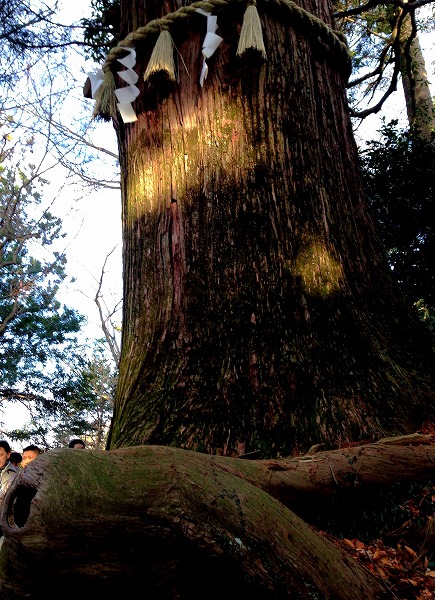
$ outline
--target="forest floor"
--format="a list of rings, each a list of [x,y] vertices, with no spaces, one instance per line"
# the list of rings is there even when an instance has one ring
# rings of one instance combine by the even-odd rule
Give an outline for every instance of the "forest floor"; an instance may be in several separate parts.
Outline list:
[[[430,484],[425,486],[416,486],[413,495],[396,507],[398,513],[403,516],[400,524],[377,539],[363,541],[355,537],[350,538],[339,538],[325,533],[328,538],[381,579],[392,599],[403,600],[435,600],[435,485]],[[423,428],[421,432],[433,438],[435,443],[435,424],[431,423]]]
[[[419,556],[415,550],[403,543],[399,543],[394,547],[389,546],[380,540],[370,543],[364,543],[357,539],[338,539],[329,537],[338,545],[348,552],[358,561],[380,578],[393,599],[406,600],[430,600],[435,599],[435,565],[431,564],[428,555]]]

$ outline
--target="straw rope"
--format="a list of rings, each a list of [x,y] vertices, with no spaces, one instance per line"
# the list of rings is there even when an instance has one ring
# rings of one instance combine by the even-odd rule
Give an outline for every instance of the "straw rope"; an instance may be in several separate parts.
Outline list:
[[[164,29],[170,29],[175,23],[188,18],[197,13],[198,8],[211,13],[217,8],[223,8],[237,2],[243,2],[247,0],[200,0],[189,5],[181,7],[176,11],[149,22],[144,26],[130,33],[115,47],[110,50],[102,67],[103,72],[111,71],[116,60],[125,55],[125,47],[134,47],[137,42],[142,42],[150,36],[158,35]],[[345,76],[349,76],[351,68],[351,58],[345,37],[341,32],[333,29],[323,21],[299,6],[291,0],[257,0],[258,4],[271,5],[275,4],[294,19],[295,23],[308,30],[340,57]],[[96,108],[97,114],[100,109]]]

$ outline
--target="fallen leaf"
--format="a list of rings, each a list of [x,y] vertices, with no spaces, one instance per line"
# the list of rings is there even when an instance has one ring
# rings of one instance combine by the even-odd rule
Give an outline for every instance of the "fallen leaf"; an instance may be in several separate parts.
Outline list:
[[[417,558],[417,555],[415,551],[411,548],[405,545],[404,548],[412,557]]]
[[[385,571],[380,567],[378,566],[376,570],[376,571],[382,578],[387,579],[387,575]]]
[[[387,554],[386,552],[382,550],[376,549],[374,553],[373,554],[372,559],[375,561],[379,560],[384,557],[388,555]]]

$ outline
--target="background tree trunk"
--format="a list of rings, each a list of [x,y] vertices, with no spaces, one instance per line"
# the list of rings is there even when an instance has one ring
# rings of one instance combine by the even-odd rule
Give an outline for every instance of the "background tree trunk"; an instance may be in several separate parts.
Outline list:
[[[418,36],[417,34],[413,35],[411,18],[408,13],[403,20],[400,31],[401,67],[401,74],[408,119],[410,126],[417,128],[422,139],[426,140],[430,140],[433,131],[435,131],[435,115],[434,104],[430,90],[427,71]]]
[[[319,44],[309,19],[301,25],[284,2],[258,4],[268,57],[263,65],[257,55],[242,61],[235,56],[245,6],[232,2],[216,8],[222,44],[208,62],[210,71],[203,88],[199,84],[205,17],[199,14],[175,24],[171,31],[179,56],[178,83],[170,87],[158,79],[151,84],[141,83],[141,94],[135,104],[138,121],[132,124],[117,123],[123,180],[124,306],[122,357],[109,448],[153,442],[231,455],[258,448],[286,454],[320,441],[333,442],[413,431],[433,409],[433,383],[427,381],[429,346],[392,283],[362,192],[355,147],[344,93],[343,54],[336,55],[331,44]],[[131,2],[121,2],[123,34],[179,5],[166,1],[161,8],[147,2],[131,11]],[[301,3],[328,26],[334,26],[328,2]],[[139,69],[143,73],[156,37],[137,44]]]

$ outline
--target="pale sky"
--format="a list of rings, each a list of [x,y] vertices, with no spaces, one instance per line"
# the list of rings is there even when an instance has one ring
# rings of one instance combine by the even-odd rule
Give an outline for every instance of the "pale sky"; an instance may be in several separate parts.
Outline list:
[[[70,185],[62,171],[49,171],[47,178],[52,183],[44,193],[51,203],[51,197],[56,197],[51,207],[54,214],[62,218],[64,231],[68,232],[68,236],[59,248],[67,253],[67,277],[57,297],[59,301],[76,310],[87,317],[88,324],[85,328],[85,335],[92,339],[103,337],[97,308],[94,299],[105,258],[112,253],[106,267],[103,294],[109,309],[113,308],[120,299],[122,290],[121,241],[121,203],[119,190],[104,189],[88,192],[86,196],[76,186]],[[64,124],[67,124],[69,111],[81,111],[81,101],[92,103],[92,100],[83,100],[82,88],[87,76],[87,72],[98,66],[77,56],[74,60],[78,83],[77,94],[80,98],[74,109],[74,96],[69,101],[69,106],[66,110]],[[1,417],[6,429],[20,427],[28,420],[28,414],[24,407],[17,403],[12,404],[4,403],[4,413]],[[64,0],[65,12],[62,20],[67,23],[90,15],[90,0]],[[111,123],[100,123],[92,139],[95,145],[104,147],[115,153],[117,152],[115,134]],[[114,160],[110,159],[101,165],[103,179],[116,178],[117,169]],[[121,315],[119,314],[119,326],[121,323]]]

